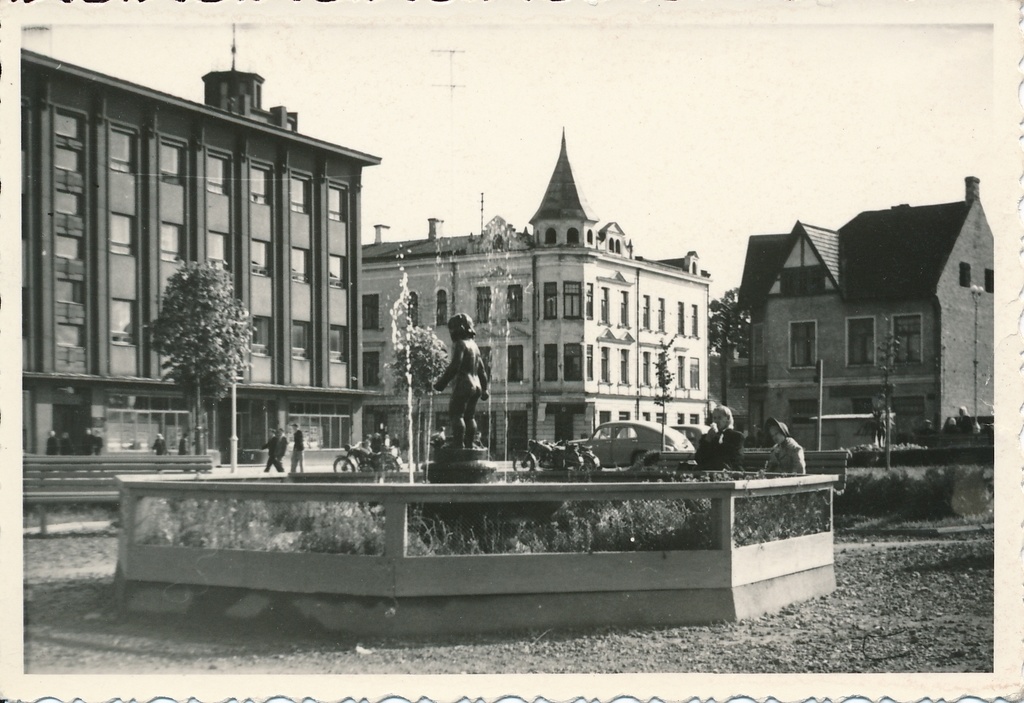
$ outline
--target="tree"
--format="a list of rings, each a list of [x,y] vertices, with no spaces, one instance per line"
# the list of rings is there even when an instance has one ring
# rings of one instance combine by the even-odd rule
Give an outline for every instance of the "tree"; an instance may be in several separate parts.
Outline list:
[[[657,359],[655,363],[656,372],[657,390],[654,400],[655,404],[661,408],[662,446],[664,446],[664,438],[667,419],[667,406],[675,397],[673,386],[674,376],[670,366],[669,353],[671,346],[675,339],[676,335],[668,339],[663,338],[658,345],[659,349]]]
[[[164,378],[172,381],[182,389],[192,413],[192,426],[195,430],[193,450],[196,454],[205,451],[202,440],[202,414],[204,403],[218,401],[226,395],[247,363],[251,340],[250,316],[242,302],[235,297],[230,275],[207,262],[190,262],[183,265],[168,281],[161,303],[159,316],[151,323],[150,330],[153,349],[165,357],[161,367],[166,370]]]
[[[728,381],[728,361],[736,351],[740,357],[746,357],[749,351],[748,328],[750,320],[749,312],[738,305],[738,288],[732,288],[720,298],[711,301],[709,305],[709,321],[708,326],[709,350],[719,355],[722,367],[721,380],[721,397],[723,405],[728,405],[727,391]]]
[[[394,361],[387,365],[391,372],[396,392],[400,393],[411,394],[414,427],[417,431],[417,438],[410,437],[410,447],[416,447],[419,456],[426,456],[427,439],[421,413],[423,400],[430,397],[433,391],[432,382],[443,373],[447,364],[447,347],[430,328],[409,325],[405,334],[396,337]]]

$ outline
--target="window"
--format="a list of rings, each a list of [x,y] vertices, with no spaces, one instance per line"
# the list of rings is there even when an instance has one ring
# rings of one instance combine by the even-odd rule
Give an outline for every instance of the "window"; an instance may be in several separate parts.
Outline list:
[[[780,288],[782,296],[804,296],[824,293],[826,276],[824,267],[817,265],[812,266],[784,268],[780,276]]]
[[[644,295],[643,300],[642,311],[641,328],[649,330],[651,322],[651,300],[649,295]]]
[[[54,166],[60,170],[74,172],[79,172],[81,167],[80,161],[81,155],[81,151],[60,147],[55,147],[54,152]]]
[[[544,319],[553,319],[557,318],[557,283],[553,282],[545,282],[543,288],[543,311]]]
[[[580,238],[578,229],[574,228],[570,228],[567,232],[567,243],[571,245],[578,245],[580,242]]]
[[[381,381],[380,376],[380,353],[377,351],[368,351],[363,353],[363,370],[364,386],[369,387],[379,386]]]
[[[83,282],[63,279],[57,279],[55,288],[56,298],[58,302],[81,304],[84,302],[84,286]]]
[[[699,318],[699,309],[698,305],[691,305],[691,336],[698,339],[700,335]]]
[[[681,389],[686,388],[685,361],[685,357],[678,355],[677,359],[676,382],[676,386]]]
[[[293,359],[305,359],[309,358],[309,333],[310,323],[306,321],[293,321],[292,325],[291,344],[291,354]]]
[[[690,388],[698,391],[701,387],[700,378],[700,358],[690,358],[689,370],[690,372]]]
[[[296,177],[290,178],[290,208],[292,212],[301,213],[308,213],[309,185],[309,181],[305,179]]]
[[[342,222],[346,220],[346,205],[347,199],[345,190],[334,187],[328,188],[328,219],[333,221]]]
[[[620,350],[620,372],[619,376],[620,378],[619,382],[624,385],[628,385],[630,381],[629,368],[629,351],[624,349]]]
[[[134,252],[134,218],[119,214],[111,213],[110,218],[110,251],[115,254],[132,255]]]
[[[816,322],[812,321],[805,322],[790,322],[790,367],[809,367],[815,365],[816,355]]]
[[[631,421],[631,413],[628,411],[619,411],[618,416],[618,421]],[[623,435],[619,435],[625,438],[633,438],[635,434],[627,434]],[[635,433],[635,431],[631,428],[625,428],[631,433]]]
[[[375,294],[371,294],[362,296],[362,328],[368,330],[375,330],[379,328],[379,295]]]
[[[657,328],[660,333],[665,331],[665,298],[658,298],[658,320],[657,318],[658,327]]]
[[[446,290],[437,290],[436,301],[435,324],[439,325],[443,325],[447,324],[448,316],[448,303]]]
[[[123,132],[115,130],[110,132],[109,151],[109,166],[112,171],[126,173],[130,173],[134,172],[134,141],[133,135]]]
[[[586,299],[585,303],[586,313],[586,318],[592,320],[594,316],[594,288],[593,284],[589,283],[586,286]]]
[[[621,292],[620,311],[620,326],[629,326],[629,293],[626,291]]]
[[[697,425],[701,424],[699,414],[690,414],[689,418],[690,420],[689,424]]]
[[[407,316],[409,321],[412,326],[419,326],[418,295],[415,291],[410,291],[408,301]]]
[[[476,290],[476,315],[478,323],[484,323],[489,322],[491,305],[491,291],[490,287],[478,287]]]
[[[548,228],[545,232],[545,244],[555,244],[557,240],[556,232],[554,228]]]
[[[557,344],[544,344],[544,381],[558,381],[558,348]]]
[[[603,324],[610,324],[610,293],[608,287],[602,287],[601,291],[602,295],[600,303],[600,322]]]
[[[677,304],[677,334],[680,336],[685,336],[685,304],[681,302]]]
[[[227,194],[226,178],[228,171],[228,163],[227,159],[212,155],[207,157],[206,164],[207,168],[206,181],[207,192],[221,194]]]
[[[309,282],[310,261],[309,260],[310,253],[308,249],[297,247],[292,247],[291,252],[291,276],[293,281],[306,283]]]
[[[853,318],[847,320],[847,365],[873,365],[875,361],[874,326],[874,318]]]
[[[600,381],[606,383],[610,383],[610,350],[606,347],[602,347],[600,350]]]
[[[207,260],[222,268],[228,268],[227,235],[215,232],[209,232],[207,238]]]
[[[581,381],[583,377],[582,358],[582,345],[577,343],[566,343],[563,348],[563,376],[565,381]]]
[[[642,367],[641,371],[642,375],[642,385],[647,386],[651,386],[651,376],[650,372],[651,362],[651,352],[643,352],[642,357]]]
[[[893,335],[898,344],[896,352],[896,363],[919,363],[922,359],[921,339],[921,315],[898,315],[893,317]]]
[[[479,348],[482,362],[489,378],[491,376],[492,356],[492,351],[490,346],[482,345]]]
[[[508,321],[523,321],[523,301],[522,286],[518,284],[508,285],[507,292]]]
[[[345,257],[332,254],[328,256],[328,286],[336,288],[345,288]]]
[[[586,380],[590,381],[594,381],[594,349],[593,345],[586,345]]]
[[[990,293],[994,293],[994,273],[993,269],[987,269],[987,267],[984,271],[984,288],[985,292]]]
[[[84,347],[84,327],[81,325],[60,323],[56,325],[56,345],[64,347]]]
[[[183,149],[179,146],[161,142],[159,148],[159,157],[160,179],[164,182],[178,184],[182,182],[183,168]]]
[[[343,326],[331,325],[329,328],[329,358],[330,362],[339,363],[347,363],[348,359],[348,350],[347,328]]]
[[[180,225],[169,223],[161,223],[160,228],[160,256],[161,260],[169,262],[175,262],[180,259],[183,248],[183,229]]]
[[[508,347],[508,381],[522,381],[524,377],[524,367],[523,346],[519,345],[512,345]]]
[[[269,186],[271,179],[271,173],[266,169],[254,166],[250,170],[249,195],[251,203],[262,204],[268,204],[270,191]]]
[[[55,236],[55,252],[56,256],[67,259],[78,260],[82,259],[82,242],[80,238],[61,236]]]
[[[817,399],[790,399],[789,404],[790,416],[791,422],[795,424],[808,423],[818,414],[818,404]]]
[[[611,421],[611,411],[599,411],[599,424],[607,423]],[[610,433],[608,437],[610,439]],[[610,431],[611,430],[605,430]]]
[[[116,344],[135,345],[134,314],[134,301],[113,299],[111,303],[110,316],[111,341]]]
[[[253,355],[262,356],[268,356],[271,345],[271,320],[269,317],[253,316],[251,351]]]
[[[901,417],[905,420],[911,418],[921,418],[925,413],[925,398],[922,396],[901,396],[892,398],[892,409],[896,417]]]
[[[573,319],[580,319],[582,315],[582,284],[579,282],[563,282],[563,317]]]
[[[254,275],[265,276],[270,276],[270,245],[268,242],[252,240],[250,249],[251,271]]]
[[[962,287],[971,287],[971,264],[964,262],[960,262],[959,267],[959,285]]]
[[[81,123],[80,119],[74,116],[58,112],[55,116],[54,130],[57,135],[72,140],[81,140]]]
[[[58,213],[76,216],[81,215],[81,196],[77,194],[59,191],[55,192],[55,209]]]

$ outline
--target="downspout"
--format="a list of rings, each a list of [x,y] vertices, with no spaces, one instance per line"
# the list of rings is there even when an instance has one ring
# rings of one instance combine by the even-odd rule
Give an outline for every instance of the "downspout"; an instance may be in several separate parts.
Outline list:
[[[635,271],[636,281],[635,299],[634,303],[635,311],[634,319],[637,327],[635,358],[635,378],[636,390],[635,413],[635,419],[640,421],[640,386],[641,382],[640,369],[640,342],[641,326],[639,301],[640,297],[640,270],[638,265]]]
[[[532,282],[531,307],[532,364],[531,395],[531,405],[533,409],[532,420],[534,429],[532,434],[533,438],[537,438],[539,429],[538,384],[539,369],[538,360],[538,303],[537,280],[538,270],[537,253],[534,249],[531,253],[531,278]]]
[[[935,427],[937,431],[942,431],[943,409],[945,400],[943,364],[944,349],[942,342],[942,307],[937,295],[932,298],[935,319],[933,333],[935,353],[935,371],[937,379],[937,387],[938,391],[937,406],[935,414]]]
[[[705,286],[705,308],[704,319],[705,334],[704,341],[705,349],[704,360],[705,358],[704,371],[706,379],[710,379],[709,370],[710,359],[709,354],[709,333],[708,326],[710,303],[710,281],[706,281]],[[708,384],[706,381],[702,386],[705,397],[705,417],[710,416],[709,393]]]

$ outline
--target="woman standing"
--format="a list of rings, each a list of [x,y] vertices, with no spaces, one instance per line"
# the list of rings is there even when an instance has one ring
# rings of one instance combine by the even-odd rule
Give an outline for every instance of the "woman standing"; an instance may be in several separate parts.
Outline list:
[[[773,444],[765,469],[770,472],[804,474],[806,473],[806,467],[803,448],[790,435],[786,424],[774,418],[769,418],[765,425],[765,430],[771,439]]]

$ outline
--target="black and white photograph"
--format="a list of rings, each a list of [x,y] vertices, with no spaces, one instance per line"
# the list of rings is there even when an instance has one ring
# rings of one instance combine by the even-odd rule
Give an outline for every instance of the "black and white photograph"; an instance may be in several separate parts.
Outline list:
[[[1021,287],[1020,12],[1011,2],[887,2],[583,3],[384,3],[24,6],[4,11],[2,59],[3,277],[0,446],[12,467],[1,481],[5,615],[0,695],[14,699],[331,700],[674,700],[1012,697],[1021,688]]]

